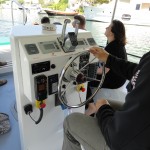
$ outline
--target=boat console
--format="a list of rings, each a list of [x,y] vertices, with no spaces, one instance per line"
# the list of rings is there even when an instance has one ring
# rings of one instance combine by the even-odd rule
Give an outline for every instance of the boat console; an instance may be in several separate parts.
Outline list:
[[[18,117],[22,150],[61,150],[63,139],[63,121],[66,116],[72,112],[79,112],[84,113],[84,105],[86,102],[86,93],[87,83],[89,78],[94,80],[96,71],[89,68],[89,64],[98,61],[87,50],[92,46],[97,46],[90,32],[67,27],[70,20],[65,20],[63,26],[60,25],[56,26],[56,31],[43,30],[42,25],[14,26],[11,32],[11,44],[13,65],[14,79],[15,86]]]

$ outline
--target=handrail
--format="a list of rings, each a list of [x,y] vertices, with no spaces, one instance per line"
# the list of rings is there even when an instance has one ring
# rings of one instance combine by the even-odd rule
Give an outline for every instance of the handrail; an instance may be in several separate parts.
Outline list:
[[[112,16],[111,21],[112,22],[114,18],[117,6],[118,0],[115,0],[115,2],[113,12]]]
[[[22,8],[23,12],[23,25],[25,25],[27,21],[27,15],[25,15],[26,8],[22,5],[21,6],[21,2],[20,4],[17,0],[11,0],[11,9],[12,19],[12,23],[14,26],[14,22],[13,9],[13,2],[17,4],[19,8]]]
[[[141,56],[138,56],[133,54],[127,53],[127,55],[132,56],[137,58],[141,58]]]
[[[141,58],[142,56],[135,55],[133,54],[127,53],[127,55],[132,56],[137,58]],[[104,48],[106,47],[102,46],[98,45],[100,46],[99,47]]]

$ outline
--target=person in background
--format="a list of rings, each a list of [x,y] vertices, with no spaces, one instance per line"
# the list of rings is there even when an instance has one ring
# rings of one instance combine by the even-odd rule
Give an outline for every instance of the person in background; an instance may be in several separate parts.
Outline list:
[[[117,20],[113,20],[108,27],[106,27],[105,35],[107,38],[107,44],[105,48],[106,51],[111,54],[117,57],[127,60],[127,55],[125,47],[126,43],[126,34],[124,25],[121,21]],[[106,74],[104,82],[102,86],[102,88],[116,89],[117,88],[121,87],[126,81],[126,79],[122,76],[118,74],[113,70],[109,69],[111,68],[106,67],[105,70]],[[88,83],[87,94],[87,98],[89,98],[92,94],[91,87],[96,87],[100,84],[99,83],[98,81],[92,81]],[[85,113],[88,115],[95,115],[91,113],[93,109],[91,102],[93,102],[93,100],[92,98],[88,104],[86,104],[86,109]],[[101,75],[102,71],[101,68],[98,68],[97,73],[97,79],[101,80]]]
[[[7,83],[7,80],[3,79],[4,80],[0,80],[0,86],[2,86]],[[7,65],[7,62],[4,62],[0,61],[0,67]]]
[[[99,47],[92,47],[89,51],[97,58],[101,61],[105,62],[107,67],[130,81],[127,86],[128,93],[126,96],[124,104],[121,105],[115,110],[109,100],[104,99],[100,99],[94,104],[95,108],[96,118],[79,113],[73,113],[66,117],[64,121],[64,139],[63,146],[62,150],[81,150],[81,145],[87,150],[100,150],[104,149],[109,150],[150,150],[150,141],[149,143],[150,135],[150,99],[150,93],[149,89],[150,85],[150,51],[143,55],[138,64],[131,62],[125,60],[112,55],[103,49]]]
[[[75,29],[76,23],[75,25],[75,20],[79,20],[80,22],[78,28],[80,29],[87,30],[85,28],[86,22],[85,17],[82,15],[75,15],[74,18],[73,23],[72,21],[72,25]]]
[[[45,16],[42,18],[41,18],[40,22],[41,24],[48,23],[50,24],[50,20],[49,17]],[[34,25],[39,25],[39,23],[35,22],[34,21]]]
[[[46,16],[41,19],[41,24],[48,23],[50,24],[50,20],[49,17]]]

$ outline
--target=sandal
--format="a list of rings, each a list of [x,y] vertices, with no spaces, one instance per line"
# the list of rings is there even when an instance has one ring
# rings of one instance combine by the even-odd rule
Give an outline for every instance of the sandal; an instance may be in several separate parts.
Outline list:
[[[0,80],[0,86],[2,86],[7,83],[7,80]]]
[[[9,132],[11,128],[10,124],[9,117],[8,115],[4,113],[0,113],[0,135],[2,135],[8,132],[8,130]]]

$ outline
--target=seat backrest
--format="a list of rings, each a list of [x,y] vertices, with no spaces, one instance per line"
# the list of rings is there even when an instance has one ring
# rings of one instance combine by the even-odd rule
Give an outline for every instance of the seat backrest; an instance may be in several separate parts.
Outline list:
[[[101,88],[97,93],[94,98],[94,102],[95,101],[99,99],[104,98],[106,99],[119,101],[124,102],[125,100],[125,96],[126,98],[127,91],[126,87],[129,81],[127,80],[123,86],[119,88],[115,89],[113,89]]]

